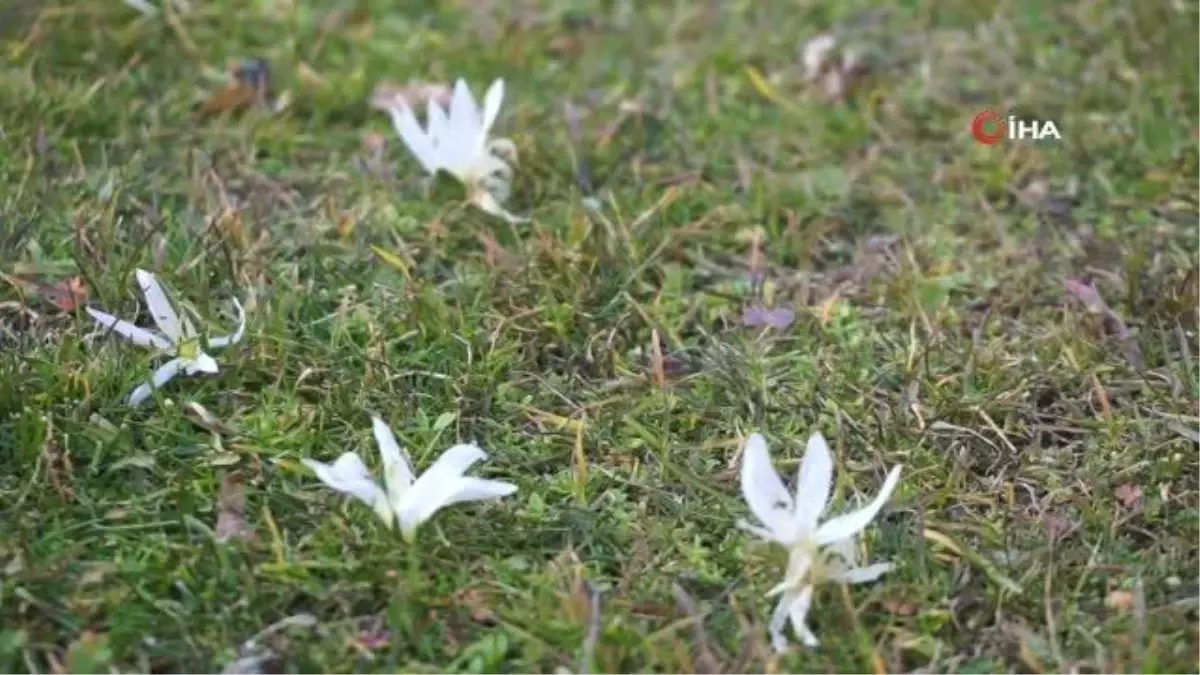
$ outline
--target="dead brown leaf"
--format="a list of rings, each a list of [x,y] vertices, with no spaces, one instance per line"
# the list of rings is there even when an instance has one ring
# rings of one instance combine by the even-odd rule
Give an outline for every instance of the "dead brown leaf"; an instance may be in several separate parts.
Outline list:
[[[467,588],[458,592],[456,596],[457,603],[467,609],[472,621],[486,625],[492,625],[496,622],[497,618],[494,612],[489,606],[489,599],[483,592],[476,588]]]
[[[1117,589],[1109,592],[1105,600],[1105,606],[1111,609],[1121,612],[1129,612],[1134,606],[1135,596],[1131,591]]]
[[[801,48],[801,61],[805,79],[817,88],[825,99],[831,101],[844,101],[870,71],[870,63],[860,52],[851,48],[841,48],[838,38],[829,33],[823,33],[806,42]]]
[[[1140,373],[1145,372],[1145,361],[1131,331],[1120,316],[1108,306],[1099,292],[1093,285],[1074,278],[1066,278],[1063,282],[1067,294],[1083,304],[1089,312],[1101,316],[1104,332],[1120,341],[1122,354],[1129,364]]]
[[[58,494],[61,500],[66,501],[74,498],[73,487],[69,484],[73,482],[73,466],[68,453],[62,450],[54,436],[54,430],[53,423],[47,418],[42,451],[42,455],[48,478],[52,486]]]
[[[572,550],[568,549],[557,554],[551,564],[559,582],[556,594],[559,600],[561,613],[572,623],[583,624],[587,621],[591,613],[591,596],[583,564]]]
[[[101,562],[88,567],[86,571],[81,574],[77,584],[77,588],[100,584],[109,575],[115,573],[118,569],[116,565],[108,562]]]
[[[72,312],[79,306],[86,302],[88,294],[81,277],[75,276],[50,284],[24,279],[15,279],[28,291],[50,303],[63,312]]]
[[[649,117],[649,113],[644,103],[637,99],[623,99],[617,106],[618,116],[603,127],[598,134],[595,146],[595,150],[601,150],[611,143],[618,135],[628,122],[632,121],[637,122],[644,120]]]
[[[200,109],[200,117],[206,117],[216,115],[226,112],[244,109],[253,104],[257,97],[256,92],[240,83],[235,82],[229,84],[213,93],[202,105]]]
[[[515,260],[512,254],[507,251],[491,234],[485,231],[481,231],[477,233],[477,238],[483,248],[484,252],[485,261],[488,267],[492,269],[499,267],[510,267],[515,264]]]
[[[237,112],[255,105],[267,106],[271,81],[269,65],[264,59],[252,58],[230,64],[227,74],[227,82],[225,86],[213,92],[201,106],[198,112],[201,118],[229,112]],[[272,107],[278,109],[284,106],[285,93]]]
[[[566,33],[561,33],[552,38],[548,46],[549,53],[560,58],[577,56],[583,51],[585,44],[585,40],[580,36],[576,34]]]
[[[391,643],[392,633],[384,627],[381,620],[376,619],[373,624],[362,629],[354,639],[358,648],[368,654],[385,648]]]
[[[200,404],[195,402],[188,402],[185,406],[185,413],[189,420],[198,426],[210,432],[215,434],[228,436],[236,434],[236,430],[231,427],[221,420]]]
[[[1141,487],[1136,485],[1127,483],[1117,487],[1114,494],[1120,503],[1126,508],[1135,508],[1140,505],[1143,495],[1143,491]]]
[[[372,94],[369,102],[371,107],[381,111],[387,112],[392,109],[406,106],[414,109],[431,101],[435,102],[444,107],[449,105],[452,94],[450,87],[442,84],[437,84],[420,81],[413,81],[405,85],[400,85],[389,82],[383,82],[377,85]]]
[[[225,475],[221,482],[218,503],[218,517],[214,532],[216,540],[223,543],[233,540],[254,541],[258,538],[246,519],[246,500],[244,488],[240,477],[235,471]]]
[[[1049,537],[1054,540],[1058,540],[1065,539],[1080,528],[1078,521],[1068,518],[1064,515],[1053,513],[1048,513],[1043,518],[1043,524]]]
[[[377,179],[386,181],[391,179],[394,173],[392,165],[388,163],[386,158],[387,138],[382,134],[375,132],[369,132],[363,136],[363,156],[357,159],[358,166],[369,175]]]
[[[881,606],[888,611],[899,616],[914,616],[918,614],[920,607],[916,604],[911,602],[886,599],[881,601]]]
[[[1065,288],[1068,293],[1082,303],[1089,311],[1099,314],[1105,314],[1110,311],[1107,305],[1097,290],[1093,286],[1078,279],[1070,278],[1066,278],[1063,282]]]
[[[743,308],[742,319],[742,325],[749,327],[766,325],[779,330],[789,327],[795,320],[795,311],[787,307],[767,308],[761,305],[755,305]]]

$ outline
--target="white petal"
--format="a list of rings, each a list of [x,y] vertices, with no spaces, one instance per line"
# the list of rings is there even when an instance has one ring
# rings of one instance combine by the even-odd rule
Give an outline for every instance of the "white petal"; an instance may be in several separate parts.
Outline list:
[[[483,128],[479,108],[465,80],[460,77],[455,84],[450,104],[449,116],[455,131],[466,131],[470,133],[470,137],[465,139],[469,144],[477,141],[477,136]]]
[[[868,525],[876,516],[891,495],[898,483],[901,467],[896,465],[889,473],[880,491],[872,502],[862,508],[830,520],[821,525],[815,534],[815,540],[818,545],[823,545],[854,536]]]
[[[444,143],[446,136],[450,131],[450,120],[446,116],[446,111],[441,104],[431,98],[425,106],[425,123],[428,127],[427,135],[435,148]]]
[[[475,189],[471,195],[470,202],[486,213],[503,219],[511,224],[519,224],[529,222],[531,218],[515,215],[504,209],[491,193],[483,189]]]
[[[402,534],[411,539],[412,534],[419,525],[429,519],[438,511],[453,504],[474,501],[488,501],[511,495],[517,491],[517,486],[507,482],[469,477],[461,477],[442,484],[445,488],[443,492],[436,493],[428,499],[423,501],[409,500],[405,502],[402,509],[397,511],[401,524]]]
[[[459,480],[455,491],[442,505],[443,507],[451,504],[475,501],[486,501],[500,498],[511,495],[517,491],[517,486],[508,482],[470,477],[465,477]]]
[[[474,158],[467,172],[473,181],[481,183],[488,180],[498,183],[504,183],[506,188],[511,181],[513,174],[513,169],[509,164],[495,155],[488,153],[483,153]],[[502,202],[505,200],[498,197],[498,201]]]
[[[194,358],[190,359],[184,360],[184,369],[187,375],[194,375],[198,373],[216,374],[219,370],[217,362],[209,355],[201,351]]]
[[[773,612],[768,627],[772,648],[779,654],[787,651],[788,642],[784,634],[784,630],[788,621],[790,608],[794,598],[791,593],[780,598]]]
[[[825,568],[826,573],[832,578],[836,578],[854,568],[858,567],[859,552],[856,537],[850,537],[832,542],[825,548],[827,554]]]
[[[445,451],[431,467],[416,480],[404,495],[401,508],[397,509],[402,529],[412,530],[428,519],[441,508],[454,502],[464,486],[464,473],[476,462],[486,458],[486,453],[475,444],[458,444]]]
[[[812,555],[808,551],[798,548],[793,548],[790,552],[784,581],[766,593],[768,597],[802,585],[813,566],[814,560]]]
[[[794,585],[799,585],[808,574],[814,561],[809,551],[802,548],[793,548],[787,555],[787,583]]]
[[[496,138],[487,142],[486,149],[488,153],[500,159],[508,164],[514,165],[518,164],[518,153],[516,145],[509,138]]]
[[[481,449],[477,444],[457,444],[443,452],[433,464],[417,479],[418,484],[428,478],[436,482],[444,482],[456,478],[461,478],[470,467],[477,462],[487,458],[487,453]]]
[[[470,139],[463,139],[463,134],[453,126],[453,119],[449,118],[441,106],[431,100],[428,107],[429,136],[434,146],[438,166],[453,175],[461,181],[465,181],[465,174],[472,158],[471,153],[464,151]]]
[[[414,476],[408,459],[400,447],[393,433],[385,422],[379,418],[372,415],[373,432],[378,445],[383,462],[385,483],[391,508],[398,512],[401,506],[403,496],[414,482]]]
[[[180,318],[181,330],[180,341],[189,340],[196,338],[198,334],[188,314],[199,317],[192,309],[185,307],[185,311]]]
[[[508,178],[497,175],[486,176],[479,181],[479,188],[486,192],[490,195],[497,205],[501,205],[508,199],[511,194],[510,182]]]
[[[790,607],[789,615],[794,629],[799,635],[803,643],[810,648],[818,646],[819,642],[807,625],[806,620],[807,614],[810,608],[813,591],[813,586],[809,585],[802,588],[796,596]]]
[[[445,143],[450,130],[450,123],[447,117],[447,113],[438,102],[430,99],[427,104],[427,135],[435,149],[440,149]]]
[[[463,79],[459,79],[456,83],[450,106],[450,116],[451,132],[447,142],[453,147],[446,150],[455,159],[455,164],[460,166],[471,163],[485,152],[486,135],[483,129],[480,110],[469,88]]]
[[[799,467],[796,488],[796,503],[795,522],[798,532],[806,533],[814,529],[826,507],[832,487],[833,462],[824,437],[819,433],[814,433],[808,440],[806,452]]]
[[[389,109],[395,130],[411,153],[426,171],[431,175],[435,174],[438,168],[438,164],[435,149],[433,143],[418,123],[411,109],[405,105]]]
[[[158,9],[145,0],[124,0],[126,4],[143,14],[144,16],[151,17],[157,15]]]
[[[387,496],[375,481],[370,472],[357,454],[350,452],[342,454],[332,465],[305,458],[301,461],[312,470],[320,480],[335,491],[352,496],[372,507],[383,520],[390,525],[392,516],[388,503]]]
[[[246,318],[244,308],[235,295],[232,299],[236,310],[238,324],[233,334],[225,336],[220,336],[211,338],[207,341],[209,346],[215,348],[221,348],[239,342],[243,335],[246,324]]]
[[[762,435],[755,433],[748,438],[742,451],[741,488],[745,499],[750,509],[764,526],[774,533],[777,538],[786,537],[792,530],[792,515],[794,508],[794,502],[772,465],[766,442]]]
[[[501,79],[496,79],[490,86],[485,94],[484,100],[481,132],[486,137],[498,116],[503,100],[505,91],[504,86],[504,81]]]
[[[135,273],[138,283],[147,301],[149,310],[156,324],[165,336],[173,342],[178,342],[182,336],[180,319],[171,305],[155,275],[145,270],[137,269]]]
[[[893,568],[892,564],[888,563],[878,563],[863,567],[859,567],[846,570],[834,576],[834,580],[850,584],[867,583],[875,580]]]
[[[154,372],[150,381],[142,384],[135,388],[128,398],[128,405],[137,406],[149,397],[153,389],[162,387],[177,375],[184,366],[183,360],[177,358],[169,361],[161,366]]]
[[[137,345],[145,347],[153,346],[166,351],[171,350],[174,346],[172,342],[158,335],[101,311],[86,307],[87,312],[99,323],[106,328],[110,329],[128,339]]]

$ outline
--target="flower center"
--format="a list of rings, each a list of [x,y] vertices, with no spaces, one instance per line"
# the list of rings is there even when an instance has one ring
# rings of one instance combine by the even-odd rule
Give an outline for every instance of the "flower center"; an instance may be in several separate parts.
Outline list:
[[[806,537],[796,542],[789,556],[787,575],[788,582],[793,585],[798,586],[809,584],[817,585],[825,582],[841,566],[834,559],[841,560],[842,556],[837,551],[823,548],[817,545],[813,539]]]
[[[190,361],[194,361],[199,355],[201,351],[200,348],[199,339],[192,339],[181,341],[176,347],[177,355],[182,359]]]

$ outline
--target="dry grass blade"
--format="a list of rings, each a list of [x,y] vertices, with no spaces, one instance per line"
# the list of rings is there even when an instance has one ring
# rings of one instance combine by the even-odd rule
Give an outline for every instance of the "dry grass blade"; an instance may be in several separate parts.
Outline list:
[[[695,665],[698,673],[714,674],[724,672],[720,662],[713,652],[710,640],[704,626],[705,614],[698,609],[693,599],[679,583],[675,582],[672,586],[672,592],[680,612],[690,619],[692,638],[692,645],[695,652]]]
[[[599,639],[601,627],[601,597],[599,589],[585,579],[582,583],[582,588],[587,594],[589,611],[588,616],[588,627],[581,650],[579,673],[584,674],[593,672],[595,650]]]
[[[570,101],[563,101],[563,113],[567,123],[568,136],[574,161],[575,176],[576,184],[583,194],[590,195],[594,190],[590,167],[587,159],[583,152],[583,136],[580,124],[579,109]]]
[[[657,329],[653,329],[651,335],[651,359],[652,373],[655,384],[659,387],[664,387],[666,384],[666,373],[664,356],[659,335]]]

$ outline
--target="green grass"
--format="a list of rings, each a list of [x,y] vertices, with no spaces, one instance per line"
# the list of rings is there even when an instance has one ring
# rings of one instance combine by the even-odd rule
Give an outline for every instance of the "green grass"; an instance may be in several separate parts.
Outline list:
[[[1195,672],[1197,633],[1197,40],[1195,4],[1160,2],[699,2],[445,3],[437,10],[320,1],[204,2],[178,18],[143,19],[116,0],[53,3],[15,3],[0,20],[0,610],[0,667],[11,672],[212,671],[227,667],[247,639],[284,618],[301,616],[259,640],[275,671],[390,672],[1010,671]],[[823,645],[773,656],[764,630],[783,557],[734,527],[748,512],[737,489],[738,439],[760,429],[789,476],[811,431],[823,430],[838,462],[836,508],[876,490],[888,466],[904,463],[902,485],[865,539],[871,558],[897,564],[878,585],[820,591],[810,620]],[[509,85],[499,129],[518,144],[522,160],[511,210],[535,221],[517,229],[418,189],[418,168],[367,99],[381,79],[447,81],[463,75],[478,93],[495,76]],[[368,412],[383,415],[421,468],[456,440],[476,440],[493,455],[480,473],[520,484],[506,501],[445,510],[421,533],[419,590],[407,585],[408,550],[362,506],[330,493],[298,461],[356,450],[377,467]],[[132,269],[150,268],[223,333],[231,294],[251,298],[246,340],[220,353],[218,376],[177,379],[136,411],[122,401],[153,365],[146,351],[103,335],[82,311],[62,312],[16,281],[82,278],[91,302],[126,318],[138,311]],[[875,69],[845,104],[825,101],[800,82],[799,45],[827,28],[874,59]],[[197,120],[195,110],[230,59],[265,58],[291,107]],[[1057,121],[1062,144],[978,146],[966,135],[971,117],[986,106]],[[752,232],[760,229],[773,302],[796,308],[796,323],[781,331],[742,327]],[[242,479],[254,541],[214,542],[220,484],[230,474]],[[1133,332],[1131,348],[1063,290],[1064,277],[1091,281]],[[392,180],[360,171],[366,134],[383,134]],[[583,208],[575,159],[585,159],[603,215]],[[217,435],[194,423],[193,401],[232,428]],[[653,376],[653,332],[667,356],[667,383]],[[573,140],[562,112],[567,98],[585,111]],[[623,100],[645,106],[608,137]],[[769,79],[776,101],[754,88],[747,65]]]

